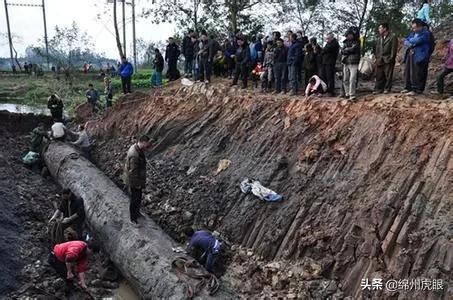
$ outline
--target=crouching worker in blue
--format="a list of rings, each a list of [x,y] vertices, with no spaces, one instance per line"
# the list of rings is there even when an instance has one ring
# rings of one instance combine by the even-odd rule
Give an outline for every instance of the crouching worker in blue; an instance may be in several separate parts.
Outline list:
[[[218,255],[222,249],[222,242],[218,240],[213,236],[211,232],[202,230],[194,232],[194,230],[189,227],[184,230],[186,235],[190,240],[187,250],[187,253],[198,261],[202,265],[204,266],[206,270],[212,273]]]

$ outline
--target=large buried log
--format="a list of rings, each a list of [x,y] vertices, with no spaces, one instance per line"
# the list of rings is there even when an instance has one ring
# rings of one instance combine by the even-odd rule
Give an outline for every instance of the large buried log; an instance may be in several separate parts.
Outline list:
[[[91,163],[82,157],[70,146],[60,142],[54,142],[49,145],[44,154],[44,160],[51,174],[61,185],[69,188],[78,196],[84,200],[87,223],[108,252],[111,259],[140,295],[143,299],[185,299],[185,287],[171,270],[171,262],[176,256],[172,251],[172,247],[180,246],[167,235],[150,219],[140,220],[142,226],[138,228],[133,227],[130,222],[128,209],[129,199],[113,182]],[[230,293],[223,289],[216,294],[216,298],[233,298]]]

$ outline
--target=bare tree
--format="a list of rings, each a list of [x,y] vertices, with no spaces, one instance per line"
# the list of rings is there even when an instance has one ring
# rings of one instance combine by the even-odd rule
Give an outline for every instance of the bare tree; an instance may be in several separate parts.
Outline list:
[[[118,26],[117,15],[117,1],[115,0],[113,2],[113,18],[115,33],[116,42],[118,51],[120,58],[124,56],[123,48],[121,43]]]

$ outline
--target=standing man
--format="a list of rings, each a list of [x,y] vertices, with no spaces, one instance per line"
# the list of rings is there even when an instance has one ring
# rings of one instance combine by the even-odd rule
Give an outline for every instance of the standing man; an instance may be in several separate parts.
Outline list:
[[[199,50],[200,64],[200,69],[199,80],[209,84],[211,76],[212,68],[212,62],[215,54],[214,51],[215,49],[213,41],[207,35],[206,31],[201,31],[201,49]]]
[[[299,70],[300,62],[302,58],[302,47],[301,43],[297,39],[297,34],[292,33],[290,37],[290,46],[288,50],[287,59],[288,72],[288,76],[291,87],[291,95],[297,95],[298,91],[299,83]]]
[[[128,150],[124,168],[124,175],[125,183],[128,188],[130,195],[130,219],[133,225],[137,226],[140,215],[140,206],[142,198],[142,191],[146,186],[146,162],[145,151],[152,145],[149,137],[145,135],[139,136],[138,142],[131,146]]]
[[[275,89],[274,93],[286,93],[286,85],[285,74],[287,66],[287,53],[288,53],[287,49],[284,45],[283,39],[279,38],[276,41],[276,46],[274,50],[274,59],[273,70],[275,81]]]
[[[194,32],[191,28],[183,39],[182,50],[182,55],[183,53],[185,59],[184,70],[184,76],[188,77],[192,77],[193,62],[194,56],[194,46],[191,40],[191,36],[195,33]]]
[[[412,22],[412,31],[404,42],[405,54],[404,58],[405,68],[405,82],[406,86],[402,93],[406,93],[408,95],[422,94],[424,90],[426,79],[425,73],[428,67],[430,52],[430,36],[422,20],[416,19],[415,18]]]
[[[57,122],[61,122],[63,119],[63,111],[64,105],[62,101],[57,95],[53,94],[48,98],[47,108],[48,107],[49,108],[53,119]]]
[[[177,63],[180,52],[178,45],[177,45],[174,40],[172,36],[168,39],[169,43],[166,48],[165,59],[168,65],[168,72],[167,76],[169,79],[169,81],[173,81],[178,79],[178,74]]]
[[[124,55],[121,59],[121,64],[118,70],[118,72],[121,78],[121,82],[122,86],[123,94],[131,93],[131,78],[134,72],[132,64],[128,62],[125,56]]]
[[[99,100],[99,92],[95,89],[94,88],[93,84],[89,84],[89,88],[86,93],[87,102],[92,106],[92,112],[95,113],[97,104]]]
[[[393,73],[398,47],[398,40],[396,36],[390,32],[388,23],[383,23],[378,26],[379,37],[377,41],[376,50],[375,57],[376,55],[376,84],[373,94],[383,93],[388,94],[391,90],[392,85]]]
[[[444,92],[444,80],[447,75],[453,72],[453,39],[451,39],[448,44],[448,48],[447,49],[445,66],[441,73],[438,75],[437,80],[437,93],[442,95]]]
[[[70,227],[75,230],[79,238],[81,238],[83,233],[83,227],[85,219],[85,214],[83,200],[75,196],[69,189],[65,188],[62,192],[62,199],[59,207],[54,213],[49,222],[50,223],[57,220],[61,221],[63,225],[63,230]]]
[[[344,94],[340,95],[343,99],[349,97],[349,100],[356,100],[356,93],[358,74],[358,67],[360,60],[360,45],[359,38],[353,30],[349,29],[346,33],[346,39],[341,50],[343,67],[343,82]]]
[[[338,42],[335,38],[333,33],[328,33],[326,37],[326,44],[321,51],[321,72],[320,76],[324,82],[326,82],[327,86],[327,90],[328,96],[334,96],[335,92],[334,93],[335,87],[335,67],[340,47]]]

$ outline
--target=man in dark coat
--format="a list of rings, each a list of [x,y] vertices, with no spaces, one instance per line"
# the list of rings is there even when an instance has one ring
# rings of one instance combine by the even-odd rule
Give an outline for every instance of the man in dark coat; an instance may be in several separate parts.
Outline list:
[[[158,48],[155,48],[155,54],[153,62],[153,67],[154,71],[151,78],[152,86],[157,87],[162,86],[162,73],[164,66],[164,59]]]
[[[235,73],[232,85],[237,85],[240,76],[242,79],[242,87],[243,89],[247,88],[248,75],[248,71],[250,60],[250,51],[249,47],[246,42],[245,38],[241,35],[237,37],[237,42],[238,46],[235,53],[234,57],[236,61]]]
[[[78,236],[77,239],[82,237],[84,221],[85,221],[85,214],[83,200],[77,197],[68,189],[63,189],[62,194],[62,199],[60,205],[52,217],[49,222],[56,220],[61,219],[62,224],[64,229],[70,227],[75,230]]]
[[[210,81],[212,70],[212,63],[215,53],[215,46],[213,40],[208,37],[206,31],[202,31],[201,36],[201,43],[202,47],[199,51],[200,63],[200,74],[199,81],[205,81],[205,83],[209,83]]]
[[[276,46],[274,50],[274,59],[273,70],[275,81],[275,89],[274,93],[282,93],[280,92],[286,93],[286,80],[285,75],[287,67],[287,56],[288,51],[284,44],[283,40],[279,37],[276,41]]]
[[[124,179],[125,183],[128,188],[131,197],[130,206],[130,220],[134,225],[138,225],[138,219],[140,216],[140,208],[142,197],[142,191],[146,186],[146,166],[147,164],[145,155],[145,151],[152,145],[149,137],[145,135],[139,137],[138,142],[130,147],[127,153],[124,169]]]
[[[326,81],[327,87],[327,92],[330,96],[334,96],[335,84],[335,67],[340,47],[338,41],[334,37],[333,33],[329,33],[326,37],[326,44],[321,51],[321,72],[320,76],[325,83]]]
[[[48,99],[47,107],[49,108],[52,116],[55,122],[56,121],[61,122],[63,119],[63,110],[64,106],[62,101],[57,95],[53,94]]]
[[[186,77],[191,77],[192,75],[192,71],[193,67],[192,65],[194,57],[194,46],[192,42],[191,41],[191,37],[194,33],[194,31],[190,29],[183,39],[182,48],[182,54],[184,55],[185,61],[184,68],[184,72]]]
[[[180,52],[179,48],[175,41],[171,36],[169,39],[169,43],[166,48],[165,59],[168,65],[168,71],[167,76],[169,79],[169,81],[173,81],[179,78],[178,74],[177,63]]]
[[[392,85],[393,73],[397,53],[398,49],[398,40],[396,36],[392,33],[390,31],[388,23],[381,23],[378,28],[379,33],[379,37],[377,41],[375,54],[376,58],[376,82],[374,94],[385,92],[383,93],[390,93]]]
[[[297,34],[293,33],[290,37],[290,46],[288,50],[287,59],[288,73],[288,77],[291,89],[291,95],[295,95],[298,93],[299,83],[299,70],[300,62],[302,58],[302,45],[297,39]]]

